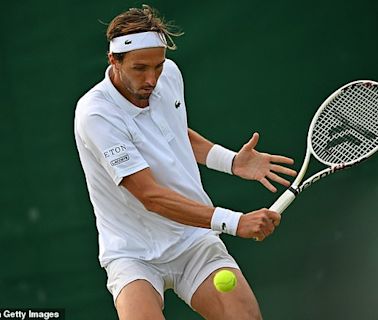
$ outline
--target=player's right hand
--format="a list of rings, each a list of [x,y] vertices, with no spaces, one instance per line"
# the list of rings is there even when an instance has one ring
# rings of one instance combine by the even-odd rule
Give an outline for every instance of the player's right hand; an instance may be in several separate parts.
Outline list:
[[[281,215],[275,212],[265,208],[259,210],[247,213],[241,216],[238,226],[236,235],[243,238],[253,238],[258,241],[261,241],[271,234],[280,223]]]

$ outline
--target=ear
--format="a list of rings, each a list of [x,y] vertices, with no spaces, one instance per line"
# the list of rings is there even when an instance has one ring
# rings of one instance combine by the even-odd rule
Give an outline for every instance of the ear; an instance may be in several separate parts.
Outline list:
[[[108,52],[108,58],[109,64],[113,65],[113,67],[116,63],[116,60],[111,52]]]
[[[108,53],[108,59],[109,63],[113,68],[113,70],[115,70],[119,71],[120,69],[121,63],[116,59],[112,53]]]

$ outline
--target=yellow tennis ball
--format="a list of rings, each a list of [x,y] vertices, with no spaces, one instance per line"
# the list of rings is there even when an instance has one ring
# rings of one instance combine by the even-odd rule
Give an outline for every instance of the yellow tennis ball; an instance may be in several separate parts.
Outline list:
[[[237,279],[235,275],[232,271],[226,270],[221,270],[216,273],[213,279],[213,283],[216,289],[220,292],[228,292],[232,291],[235,287],[237,283]]]

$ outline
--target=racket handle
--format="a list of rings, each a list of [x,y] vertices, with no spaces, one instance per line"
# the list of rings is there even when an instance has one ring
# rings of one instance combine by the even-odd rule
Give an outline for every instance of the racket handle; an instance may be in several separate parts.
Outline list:
[[[273,204],[269,209],[269,210],[274,211],[280,214],[292,203],[296,196],[295,195],[290,189],[287,189]]]

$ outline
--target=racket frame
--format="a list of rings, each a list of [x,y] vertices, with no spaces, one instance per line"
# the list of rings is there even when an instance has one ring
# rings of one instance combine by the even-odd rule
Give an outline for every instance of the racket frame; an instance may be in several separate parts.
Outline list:
[[[375,85],[378,85],[377,82],[370,80],[358,80],[349,83],[341,87],[331,94],[320,106],[312,119],[307,135],[307,145],[306,154],[301,168],[296,178],[292,184],[273,204],[269,209],[281,214],[293,201],[297,195],[317,181],[331,174],[351,167],[367,159],[378,150],[378,146],[363,156],[352,161],[336,164],[325,161],[319,158],[313,149],[311,137],[315,124],[321,113],[337,95],[351,86],[359,83],[363,83]],[[328,166],[328,167],[314,174],[302,182],[304,176],[307,170],[310,160],[312,154],[319,162]]]

